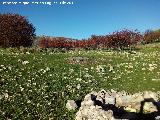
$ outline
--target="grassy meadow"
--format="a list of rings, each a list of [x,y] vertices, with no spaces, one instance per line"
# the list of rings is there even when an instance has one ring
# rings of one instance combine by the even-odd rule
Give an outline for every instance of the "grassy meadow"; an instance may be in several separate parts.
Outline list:
[[[156,44],[139,45],[137,50],[133,51],[124,51],[102,50],[91,50],[87,51],[83,50],[79,50],[63,52],[54,52],[53,50],[32,52],[31,48],[27,50],[18,50],[10,48],[6,49],[0,49],[0,119],[9,119],[16,120],[21,119],[34,120],[38,119],[51,120],[73,120],[77,111],[68,111],[65,106],[67,101],[71,99],[76,100],[83,100],[85,95],[92,91],[97,91],[103,89],[107,90],[114,89],[118,91],[124,90],[130,93],[149,90],[152,91],[160,91],[160,43],[154,43]]]

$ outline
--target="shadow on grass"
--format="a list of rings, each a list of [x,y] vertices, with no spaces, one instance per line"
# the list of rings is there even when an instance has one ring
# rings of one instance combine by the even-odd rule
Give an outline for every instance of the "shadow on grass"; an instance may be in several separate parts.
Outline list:
[[[120,119],[135,120],[160,120],[160,102],[156,102],[153,98],[146,99],[143,101],[141,101],[141,103],[140,112],[138,113],[133,112],[129,112],[124,109],[124,107],[116,107],[115,105],[109,104],[105,104],[105,100],[103,100],[103,104],[101,101],[97,100],[96,101],[96,96],[92,94],[91,96],[91,100],[94,101],[94,104],[102,107],[102,109],[106,111],[111,110],[113,111],[113,115],[115,119]],[[148,113],[144,114],[143,111],[144,106],[145,102],[152,102],[155,107],[156,105],[157,111],[157,112]],[[155,119],[156,118],[158,119]]]

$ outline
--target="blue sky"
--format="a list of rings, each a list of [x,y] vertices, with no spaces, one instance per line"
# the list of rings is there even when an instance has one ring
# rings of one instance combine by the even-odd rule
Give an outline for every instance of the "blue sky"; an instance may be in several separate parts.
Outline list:
[[[97,35],[102,35],[114,32],[115,31],[120,30],[124,28],[131,29],[131,30],[138,29],[141,33],[148,29],[160,29],[160,13],[159,15],[160,7],[160,0],[64,0],[64,1],[68,2],[72,2],[75,4],[71,5],[53,4],[53,2],[59,2],[63,0],[60,0],[38,0],[39,2],[45,2],[43,1],[50,2],[54,5],[48,6],[50,5],[34,5],[36,4],[24,5],[20,4],[14,5],[3,5],[2,2],[7,0],[1,0],[0,9],[0,13],[17,13],[27,17],[32,24],[36,27],[36,34],[38,35],[57,36],[61,36],[78,39],[87,38],[94,34]],[[10,1],[37,1],[37,0],[12,0],[8,0]]]

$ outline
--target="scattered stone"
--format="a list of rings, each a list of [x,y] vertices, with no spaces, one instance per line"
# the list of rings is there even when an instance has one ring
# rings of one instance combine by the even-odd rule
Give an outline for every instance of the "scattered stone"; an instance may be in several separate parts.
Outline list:
[[[79,83],[77,86],[77,89],[80,89],[81,87],[81,85]]]
[[[84,57],[70,57],[69,59],[68,57],[69,63],[74,64],[78,63],[82,64],[83,63],[87,63],[89,59],[90,58]]]
[[[77,107],[77,105],[74,100],[68,100],[66,106],[67,109],[70,110],[75,110]]]
[[[152,81],[159,82],[160,82],[160,79],[152,79]]]

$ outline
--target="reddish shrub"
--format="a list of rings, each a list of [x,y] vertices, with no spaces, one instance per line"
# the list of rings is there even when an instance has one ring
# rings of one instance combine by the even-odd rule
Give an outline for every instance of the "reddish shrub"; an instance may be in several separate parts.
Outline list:
[[[112,34],[108,36],[108,46],[112,48],[117,48],[121,49],[130,47],[131,46],[136,44],[141,41],[142,37],[142,36],[139,32],[127,30],[123,30],[121,31],[115,32]]]
[[[122,49],[127,47],[127,48],[131,46],[132,45],[136,44],[138,42],[142,39],[142,35],[139,34],[139,32],[127,30],[123,30],[121,31],[112,33],[114,34],[103,36],[99,36],[93,35],[87,40],[73,40],[62,37],[42,37],[40,40],[39,46],[44,47],[64,48],[68,49],[73,48],[80,48],[89,49],[106,48],[111,48],[118,49],[118,48]]]
[[[35,29],[31,23],[29,23],[29,21],[23,16],[16,14],[11,14],[7,13],[9,14],[0,14],[0,37],[1,35],[0,40],[0,46],[5,47],[12,47],[25,46],[23,47],[31,46],[33,41],[34,35],[35,37],[34,31],[35,33]]]
[[[144,34],[144,41],[146,44],[154,42],[160,41],[160,30],[155,31],[147,30]]]

